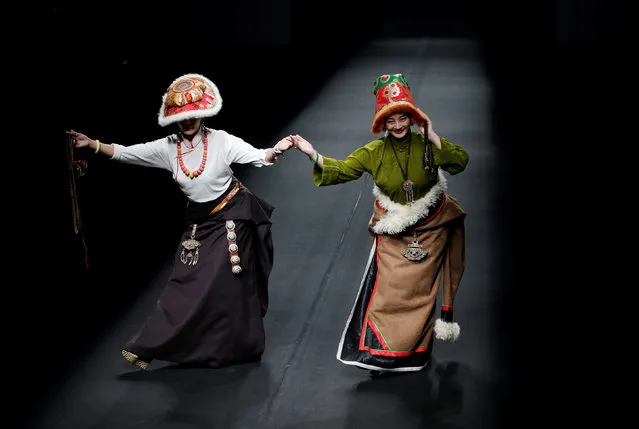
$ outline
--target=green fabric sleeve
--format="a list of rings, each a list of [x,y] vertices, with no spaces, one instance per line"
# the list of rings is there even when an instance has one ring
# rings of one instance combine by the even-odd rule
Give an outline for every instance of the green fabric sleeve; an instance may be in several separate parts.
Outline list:
[[[361,177],[363,173],[368,172],[370,173],[373,162],[373,149],[370,144],[357,149],[344,160],[339,160],[322,155],[323,161],[323,168],[320,169],[316,164],[313,169],[313,178],[316,186],[325,186],[339,184],[355,180]]]

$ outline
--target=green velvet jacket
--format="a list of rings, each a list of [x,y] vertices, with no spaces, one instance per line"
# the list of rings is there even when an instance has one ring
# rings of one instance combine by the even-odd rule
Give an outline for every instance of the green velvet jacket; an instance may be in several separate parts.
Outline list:
[[[323,186],[339,184],[358,179],[365,173],[370,174],[378,188],[394,202],[401,204],[406,204],[406,198],[402,185],[404,181],[404,172],[408,171],[408,177],[415,185],[414,196],[416,200],[423,197],[438,181],[438,167],[432,172],[427,171],[424,167],[424,159],[425,147],[424,135],[420,132],[413,131],[409,151],[407,142],[400,142],[393,138],[390,134],[369,143],[355,150],[345,160],[339,160],[322,155],[323,159],[323,169],[316,166],[312,169],[315,186]],[[452,175],[458,174],[464,170],[469,160],[469,155],[463,148],[441,137],[441,149],[432,146],[435,165]]]

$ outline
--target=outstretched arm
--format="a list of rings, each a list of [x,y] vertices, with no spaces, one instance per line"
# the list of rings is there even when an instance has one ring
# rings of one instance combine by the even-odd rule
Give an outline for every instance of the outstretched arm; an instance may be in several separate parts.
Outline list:
[[[112,158],[114,154],[114,150],[113,145],[109,144],[102,143],[98,140],[94,140],[90,138],[84,134],[77,132],[73,130],[66,131],[66,133],[72,136],[74,141],[74,146],[78,148],[87,147],[93,149],[96,154],[101,153],[111,158]]]
[[[273,163],[277,158],[279,156],[290,149],[294,144],[293,136],[289,136],[282,139],[273,146],[273,148],[266,149],[266,153],[265,160],[268,163]]]
[[[323,169],[324,165],[322,156],[313,148],[312,144],[305,139],[299,135],[293,135],[292,138],[297,148],[308,156],[310,161],[316,165],[319,169]]]
[[[307,155],[313,167],[312,171],[314,182],[317,186],[324,186],[345,183],[359,178],[366,172],[370,173],[373,162],[369,145],[364,146],[357,149],[342,160],[322,156],[307,140],[297,134],[293,136],[296,146],[299,150]]]

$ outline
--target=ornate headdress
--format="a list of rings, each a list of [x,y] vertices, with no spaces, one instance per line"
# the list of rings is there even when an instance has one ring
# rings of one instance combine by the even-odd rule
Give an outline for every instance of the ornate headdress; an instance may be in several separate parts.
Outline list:
[[[413,124],[422,126],[429,120],[428,116],[417,107],[414,102],[407,82],[403,74],[386,74],[378,77],[374,82],[374,94],[376,98],[375,113],[371,129],[372,134],[377,134],[384,130],[384,123],[387,117],[393,114],[401,112],[406,112],[410,113]]]
[[[186,74],[176,79],[168,88],[162,99],[162,104],[159,113],[158,122],[160,126],[165,126],[183,120],[193,118],[202,118],[214,116],[219,112],[222,106],[222,99],[218,89],[214,83],[202,75],[196,74]]]

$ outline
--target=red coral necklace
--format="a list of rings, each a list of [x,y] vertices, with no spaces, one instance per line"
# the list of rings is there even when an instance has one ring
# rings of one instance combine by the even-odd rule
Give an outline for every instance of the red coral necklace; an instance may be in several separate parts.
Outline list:
[[[205,131],[202,138],[203,144],[203,155],[201,163],[198,169],[194,171],[190,171],[185,165],[183,160],[182,151],[182,139],[177,144],[177,155],[180,167],[186,176],[192,179],[199,176],[204,170],[207,158],[207,153],[208,139],[206,131]]]

